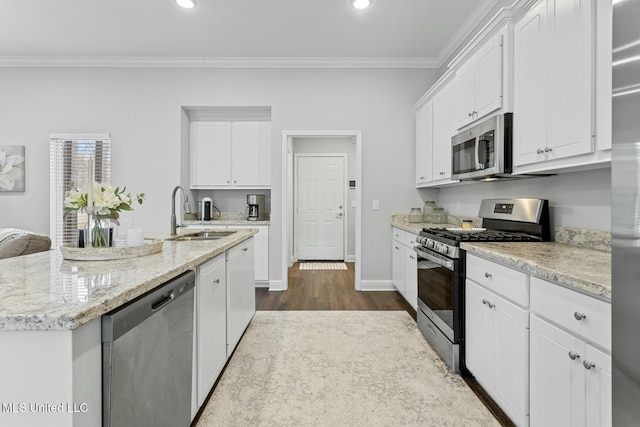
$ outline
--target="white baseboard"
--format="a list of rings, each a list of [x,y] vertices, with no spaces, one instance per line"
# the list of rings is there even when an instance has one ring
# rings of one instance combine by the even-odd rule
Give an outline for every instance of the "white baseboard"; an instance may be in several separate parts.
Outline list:
[[[255,287],[258,288],[269,288],[270,286],[269,282],[267,281],[256,281],[255,283]]]
[[[269,283],[269,291],[285,291],[287,290],[283,281],[281,280],[271,280]]]
[[[391,280],[361,280],[360,287],[360,291],[394,291],[396,290]]]
[[[345,262],[356,262],[356,258],[355,255],[347,255],[345,259]]]

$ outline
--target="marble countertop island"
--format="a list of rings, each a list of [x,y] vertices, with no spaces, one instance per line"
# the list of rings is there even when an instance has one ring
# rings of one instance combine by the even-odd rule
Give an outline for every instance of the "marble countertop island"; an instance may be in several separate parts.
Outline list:
[[[242,229],[230,236],[218,240],[200,241],[180,241],[164,240],[162,251],[156,254],[128,259],[107,261],[72,261],[63,259],[60,249],[0,260],[0,330],[13,331],[58,331],[73,330],[138,297],[182,273],[199,265],[256,234],[256,229]]]
[[[473,254],[552,282],[562,285],[607,301],[611,301],[611,253],[563,243],[549,242],[491,242],[473,243],[465,242],[460,245],[469,254]]]

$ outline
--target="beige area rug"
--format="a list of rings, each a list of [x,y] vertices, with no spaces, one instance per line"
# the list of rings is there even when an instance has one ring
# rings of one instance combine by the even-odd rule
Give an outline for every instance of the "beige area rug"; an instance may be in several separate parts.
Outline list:
[[[298,265],[300,270],[346,270],[348,269],[345,263],[314,262],[302,262]]]
[[[410,316],[402,311],[278,311],[270,312],[258,311],[236,350],[196,427],[231,426],[332,426],[500,426],[459,376],[450,372],[423,338]]]

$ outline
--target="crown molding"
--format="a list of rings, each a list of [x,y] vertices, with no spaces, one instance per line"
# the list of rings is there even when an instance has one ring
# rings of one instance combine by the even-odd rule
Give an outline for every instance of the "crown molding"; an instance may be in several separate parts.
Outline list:
[[[480,2],[455,33],[448,41],[442,49],[436,58],[439,68],[445,65],[446,60],[451,57],[462,44],[473,32],[478,25],[501,0],[487,0]]]
[[[329,68],[412,69],[420,69],[439,68],[440,65],[436,58],[424,57],[83,57],[77,56],[71,57],[27,56],[6,56],[0,58],[0,67],[67,67],[124,68]]]

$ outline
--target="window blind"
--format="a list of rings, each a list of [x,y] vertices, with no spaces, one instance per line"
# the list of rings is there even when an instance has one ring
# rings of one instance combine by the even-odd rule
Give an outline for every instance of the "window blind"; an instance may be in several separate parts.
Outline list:
[[[111,172],[111,143],[109,134],[70,135],[50,134],[50,235],[53,247],[77,243],[78,237],[78,229],[83,228],[86,221],[86,214],[73,212],[64,219],[64,194],[72,186],[83,189],[87,189],[87,165],[90,158],[94,158],[96,181],[110,184]]]

